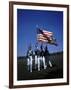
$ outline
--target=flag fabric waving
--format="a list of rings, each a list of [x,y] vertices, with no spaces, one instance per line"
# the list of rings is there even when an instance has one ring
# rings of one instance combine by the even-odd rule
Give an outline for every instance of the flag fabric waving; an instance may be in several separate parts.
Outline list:
[[[56,40],[57,39],[53,38],[53,32],[48,31],[40,29],[38,29],[37,34],[37,39],[39,42],[43,42],[51,44],[57,45]]]

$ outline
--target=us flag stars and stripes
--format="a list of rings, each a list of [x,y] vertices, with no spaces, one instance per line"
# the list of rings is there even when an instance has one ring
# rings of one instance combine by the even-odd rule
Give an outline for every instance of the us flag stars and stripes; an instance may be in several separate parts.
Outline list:
[[[52,44],[57,46],[56,40],[53,36],[53,32],[48,31],[43,29],[39,29],[38,27],[37,32],[37,39],[40,43],[41,42]]]

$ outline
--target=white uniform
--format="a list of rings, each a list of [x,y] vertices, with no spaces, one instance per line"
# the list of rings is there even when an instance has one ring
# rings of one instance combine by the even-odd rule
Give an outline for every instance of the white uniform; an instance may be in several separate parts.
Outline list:
[[[36,54],[35,56],[35,70],[37,68],[38,60],[38,56]]]
[[[43,55],[42,60],[44,68],[45,69],[46,69],[45,58]]]
[[[41,56],[41,61],[43,65],[44,69],[46,69],[47,65],[46,67],[45,58],[44,56]]]
[[[38,59],[38,71],[40,71],[40,67],[41,57],[39,55],[37,61]]]
[[[50,60],[49,61],[49,66],[52,67],[52,64]]]
[[[27,60],[28,70],[30,70],[31,73],[32,71],[32,64],[33,60],[32,55],[32,50],[29,50],[28,52],[28,56]]]

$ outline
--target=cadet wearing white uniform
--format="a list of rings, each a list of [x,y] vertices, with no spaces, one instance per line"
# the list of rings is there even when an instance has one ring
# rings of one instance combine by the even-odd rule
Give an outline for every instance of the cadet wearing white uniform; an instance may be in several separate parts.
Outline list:
[[[38,48],[39,47],[36,47],[35,54],[35,70],[37,67],[39,72],[40,70],[40,52]]]
[[[33,57],[32,59],[33,52],[31,48],[32,47],[30,47],[27,53],[27,63],[28,69],[31,73],[32,71],[32,67]]]
[[[38,62],[38,71],[40,71],[41,60],[40,55],[40,50],[37,51],[38,55],[38,60],[37,58]]]

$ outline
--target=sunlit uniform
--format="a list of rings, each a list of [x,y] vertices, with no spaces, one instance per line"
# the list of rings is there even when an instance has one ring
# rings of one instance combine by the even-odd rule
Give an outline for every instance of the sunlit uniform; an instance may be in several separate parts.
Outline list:
[[[33,51],[32,50],[28,50],[27,57],[28,55],[27,59],[27,63],[28,69],[31,73],[32,71],[32,67],[33,57],[32,59]]]

